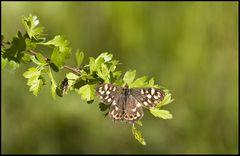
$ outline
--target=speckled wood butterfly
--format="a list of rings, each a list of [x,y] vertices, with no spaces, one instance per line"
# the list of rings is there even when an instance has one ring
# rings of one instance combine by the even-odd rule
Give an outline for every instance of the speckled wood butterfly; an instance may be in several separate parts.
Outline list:
[[[126,85],[123,87],[105,83],[105,84],[98,85],[96,88],[96,93],[105,105],[110,105],[110,109],[108,113],[110,118],[115,121],[126,121],[132,123],[136,121],[141,119],[144,115],[142,107],[146,108],[150,108],[155,106],[161,101],[162,101],[165,95],[164,91],[160,89],[156,88],[130,88]]]

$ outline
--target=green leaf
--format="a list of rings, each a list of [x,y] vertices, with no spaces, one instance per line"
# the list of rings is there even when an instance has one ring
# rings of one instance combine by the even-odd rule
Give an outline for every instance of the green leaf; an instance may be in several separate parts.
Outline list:
[[[76,57],[77,65],[79,68],[80,66],[81,65],[84,58],[84,53],[79,51],[79,48],[76,53]]]
[[[22,56],[22,61],[25,63],[27,63],[31,61],[31,55],[29,54],[24,53],[23,58]]]
[[[60,35],[58,35],[54,37],[55,38],[45,43],[42,44],[47,45],[51,45],[59,48],[59,51],[63,52],[68,50],[69,46],[68,48],[69,44],[69,42],[62,36]]]
[[[30,57],[32,61],[33,62],[38,65],[42,65],[42,63],[35,58],[37,57],[33,55],[31,56]]]
[[[168,104],[172,102],[173,101],[175,100],[171,98],[171,93],[167,93],[162,101],[158,104],[157,104],[156,108],[160,108],[160,107]]]
[[[136,74],[136,70],[130,70],[126,72],[123,78],[124,82],[128,84],[129,86],[133,81],[134,79]]]
[[[29,68],[26,72],[23,73],[23,76],[28,79],[27,85],[30,86],[29,91],[33,92],[34,95],[37,96],[40,90],[44,83],[44,80],[42,76],[41,75],[41,70],[42,70],[45,68],[38,66],[38,68],[34,68],[34,67]]]
[[[54,49],[51,56],[51,62],[55,64],[58,68],[60,68],[64,65],[65,61],[65,60],[69,58],[71,53],[70,52],[70,51],[63,52],[59,51],[59,48],[54,48]]]
[[[90,101],[94,99],[95,89],[94,91],[94,86],[92,85],[88,85],[88,84],[83,86],[78,90],[78,94],[80,94],[82,99],[85,100]]]
[[[172,119],[172,114],[170,114],[170,112],[166,110],[162,110],[155,108],[150,108],[150,110],[151,114],[152,114],[156,117],[157,117],[165,119]]]
[[[39,21],[36,16],[32,16],[30,13],[29,17],[25,18],[27,17],[23,17],[22,19],[23,25],[24,25],[27,32],[31,40],[32,37],[33,38],[37,39],[41,34],[43,31],[43,27],[37,27],[39,23]]]
[[[146,143],[143,137],[142,136],[142,132],[134,126],[134,123],[132,126],[132,132],[136,140],[140,142],[139,143],[143,144],[141,145],[146,145]]]
[[[109,71],[107,67],[103,62],[100,67],[97,71],[97,75],[105,81],[103,82],[109,83]]]
[[[147,76],[142,76],[144,77],[141,77],[135,80],[133,83],[129,84],[129,86],[130,88],[135,87],[146,87],[146,82],[145,81],[147,80]]]
[[[6,61],[8,60],[1,57],[1,65],[3,70],[7,64],[8,61]]]
[[[70,72],[71,73],[67,73],[66,75],[67,79],[71,80],[75,80],[79,78],[79,76],[75,74]]]
[[[30,83],[30,87],[29,91],[32,91],[35,96],[37,96],[38,95],[40,90],[43,85],[43,80],[40,76],[39,78],[33,80],[31,84]]]
[[[22,36],[21,32],[18,31],[17,36],[12,39],[14,40],[12,40],[9,48],[5,49],[6,50],[2,53],[1,57],[2,56],[5,60],[7,57],[8,61],[12,61],[11,60],[17,63],[20,63],[21,58],[24,56],[22,52],[25,51],[26,47],[25,38],[26,37]]]
[[[45,43],[41,43],[44,45],[50,45],[56,47],[53,50],[51,57],[52,64],[53,62],[57,67],[61,68],[64,64],[66,59],[68,59],[70,57],[71,53],[71,48],[68,47],[69,44],[67,40],[62,36],[58,35],[59,36],[55,36],[54,39],[51,40]]]
[[[51,90],[52,96],[55,100],[56,98],[56,91],[57,85],[53,77],[50,66],[49,65],[49,70],[48,74],[51,82]]]
[[[32,67],[30,68],[25,72],[23,74],[24,77],[29,79],[30,78],[37,75],[38,77],[40,75],[40,71],[36,68]]]
[[[112,59],[113,55],[111,54],[109,54],[106,52],[102,53],[96,58],[96,61],[100,60],[98,59],[102,59],[105,61],[103,62],[108,62]]]
[[[26,51],[30,50],[34,50],[36,47],[36,43],[34,42],[32,42],[32,40],[28,38],[25,39],[26,47]]]
[[[142,122],[139,120],[134,123],[139,124],[137,125],[142,126]]]

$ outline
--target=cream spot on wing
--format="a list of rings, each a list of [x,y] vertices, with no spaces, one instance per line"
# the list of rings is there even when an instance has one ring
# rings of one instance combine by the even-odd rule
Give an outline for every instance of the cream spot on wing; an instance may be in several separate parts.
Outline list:
[[[158,96],[154,95],[154,97],[153,95],[154,99],[158,99]]]
[[[146,107],[148,104],[145,100],[143,103]]]
[[[106,101],[109,102],[113,99],[110,98]]]
[[[137,111],[136,110],[136,108],[132,109],[133,112]]]
[[[120,109],[117,107],[115,107],[115,110],[118,111]]]
[[[157,102],[159,101],[154,101],[155,104],[159,103]]]
[[[150,99],[152,96],[149,94],[146,96]]]
[[[105,84],[104,87],[105,90],[109,89],[108,88],[108,84]]]
[[[99,86],[99,91],[102,91],[102,87],[103,89],[102,85],[100,88]]]
[[[152,102],[149,98],[147,101],[148,103],[152,103]]]
[[[141,104],[139,103],[138,102],[136,106],[138,107],[141,107]]]
[[[144,92],[142,88],[141,90],[141,94],[144,94]]]
[[[147,95],[149,93],[147,89],[145,92]]]
[[[112,103],[112,105],[116,105],[116,101],[114,100]]]
[[[107,96],[104,98],[105,100],[109,98],[109,96]]]
[[[107,96],[109,93],[110,95],[110,91],[106,91]]]
[[[140,113],[138,111],[137,113],[137,117],[140,117]]]
[[[155,92],[155,89],[153,87],[151,90],[151,91],[152,96]]]
[[[105,92],[106,91],[101,91],[100,94],[104,94]]]
[[[117,90],[116,89],[116,87],[113,87],[113,91]]]
[[[112,110],[111,112],[112,116],[114,114],[114,110]]]

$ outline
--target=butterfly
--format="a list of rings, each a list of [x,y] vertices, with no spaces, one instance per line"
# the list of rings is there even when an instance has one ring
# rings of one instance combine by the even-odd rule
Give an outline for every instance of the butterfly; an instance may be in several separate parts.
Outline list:
[[[158,88],[130,88],[126,85],[123,87],[111,84],[103,83],[105,84],[98,85],[96,88],[96,94],[101,100],[104,104],[109,105],[110,105],[110,108],[108,114],[110,118],[114,121],[126,121],[132,123],[139,120],[143,117],[144,113],[143,112],[143,108],[148,108],[155,107],[158,103],[164,99],[165,93],[164,91]]]

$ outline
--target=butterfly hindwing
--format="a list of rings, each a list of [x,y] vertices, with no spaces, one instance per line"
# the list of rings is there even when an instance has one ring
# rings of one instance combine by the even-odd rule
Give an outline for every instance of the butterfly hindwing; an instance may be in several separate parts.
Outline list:
[[[130,94],[133,95],[136,100],[142,104],[142,106],[148,108],[156,106],[156,104],[157,104],[161,101],[162,101],[165,95],[164,91],[160,90],[162,89],[154,88],[134,88],[130,89]]]
[[[124,94],[118,94],[120,95],[116,95],[116,97],[113,101],[111,106],[110,107],[109,113],[108,113],[110,118],[115,121],[119,121],[123,119],[123,117],[125,106],[125,98]]]
[[[141,119],[143,116],[143,112],[141,104],[131,95],[128,95],[125,107],[125,111],[123,117],[124,120],[129,122],[132,123],[136,121]]]

